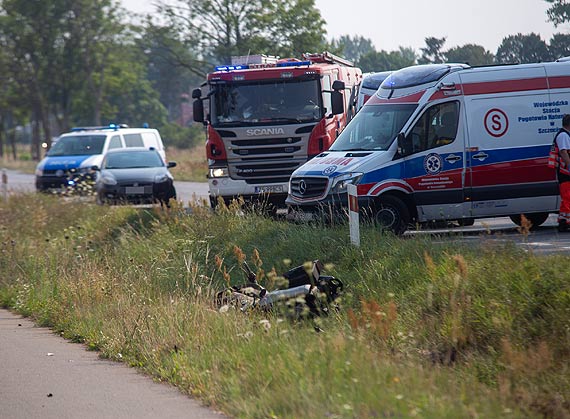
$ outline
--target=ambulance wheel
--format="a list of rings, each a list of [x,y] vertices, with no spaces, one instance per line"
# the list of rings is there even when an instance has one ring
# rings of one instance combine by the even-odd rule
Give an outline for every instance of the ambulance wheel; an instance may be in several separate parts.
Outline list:
[[[375,224],[383,230],[392,231],[394,234],[399,235],[403,234],[407,228],[410,221],[410,214],[408,208],[402,200],[394,196],[387,195],[389,196],[382,197],[376,204],[375,218]]]
[[[533,230],[540,226],[548,219],[550,213],[531,213],[529,214],[523,214],[526,218],[531,224],[530,230]],[[516,215],[511,215],[510,218],[516,225],[521,226],[522,224],[522,218],[520,213]]]
[[[462,218],[464,219],[459,219],[457,222],[460,227],[464,227],[473,226],[475,222],[475,219],[471,218]]]

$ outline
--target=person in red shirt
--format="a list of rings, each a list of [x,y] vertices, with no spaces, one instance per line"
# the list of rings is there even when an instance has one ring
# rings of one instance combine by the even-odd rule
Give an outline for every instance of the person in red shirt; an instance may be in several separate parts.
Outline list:
[[[562,129],[555,135],[554,146],[558,153],[557,175],[559,184],[561,199],[558,221],[558,230],[561,232],[569,231],[570,227],[570,114],[564,114],[562,121]]]

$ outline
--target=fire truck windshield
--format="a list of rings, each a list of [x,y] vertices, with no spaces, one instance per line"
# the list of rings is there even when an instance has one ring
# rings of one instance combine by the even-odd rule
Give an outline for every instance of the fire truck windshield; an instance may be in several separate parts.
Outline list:
[[[299,123],[319,121],[323,116],[322,100],[320,96],[320,87],[319,80],[283,80],[267,82],[244,83],[244,82],[214,84],[214,92],[211,98],[211,121],[213,126],[261,125]]]
[[[413,104],[389,104],[387,105],[371,105],[363,107],[343,131],[330,148],[331,151],[360,151],[387,150],[394,139],[402,129],[404,125],[418,105]]]

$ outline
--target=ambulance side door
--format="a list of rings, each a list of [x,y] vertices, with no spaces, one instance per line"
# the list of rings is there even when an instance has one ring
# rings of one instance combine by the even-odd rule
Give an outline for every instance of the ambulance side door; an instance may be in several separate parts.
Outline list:
[[[544,66],[538,65],[498,69],[461,74],[468,127],[466,197],[472,204],[473,217],[501,216],[531,212],[550,211],[554,209],[557,192],[552,172],[547,165],[548,151],[554,135],[547,130],[550,126],[548,110],[544,108],[550,101]]]
[[[464,214],[464,160],[463,110],[459,100],[450,100],[430,105],[424,110],[408,132],[404,140],[402,150],[404,169],[403,178],[412,187],[414,200],[418,209],[419,221],[425,221],[462,218]]]

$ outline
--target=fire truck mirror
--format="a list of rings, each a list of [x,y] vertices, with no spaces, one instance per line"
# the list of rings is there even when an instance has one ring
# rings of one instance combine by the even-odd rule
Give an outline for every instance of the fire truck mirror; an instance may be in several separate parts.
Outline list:
[[[199,122],[203,123],[204,121],[204,110],[203,101],[200,99],[196,99],[193,103],[193,119],[195,122]]]
[[[334,115],[343,114],[344,112],[344,103],[343,94],[339,91],[335,90],[331,92],[331,94],[332,114]]]
[[[340,80],[335,80],[332,86],[333,90],[338,91],[344,90],[345,89],[345,85],[344,81]]]
[[[192,98],[195,99],[200,99],[201,97],[201,89],[199,88],[197,88],[192,91]]]

